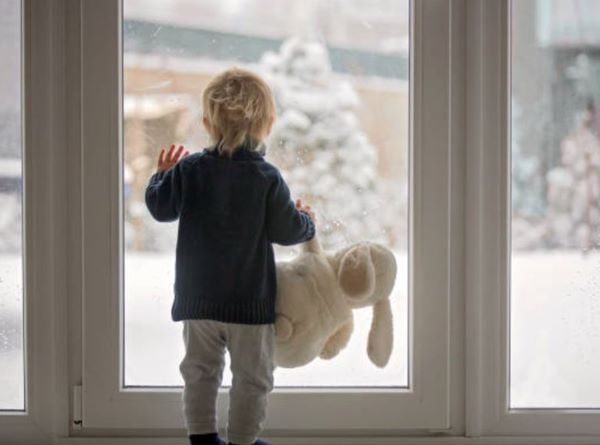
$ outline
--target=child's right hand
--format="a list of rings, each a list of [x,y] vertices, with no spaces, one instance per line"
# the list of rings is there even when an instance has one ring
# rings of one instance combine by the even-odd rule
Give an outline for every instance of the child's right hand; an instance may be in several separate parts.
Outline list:
[[[314,223],[316,223],[316,215],[309,205],[304,205],[300,199],[297,199],[295,204],[297,209],[303,211],[308,214],[313,222]]]
[[[182,158],[189,154],[188,150],[184,152],[184,146],[179,146],[178,150],[174,153],[175,147],[173,143],[167,153],[165,148],[162,148],[160,153],[157,167],[157,171],[160,172],[166,171],[176,164]]]

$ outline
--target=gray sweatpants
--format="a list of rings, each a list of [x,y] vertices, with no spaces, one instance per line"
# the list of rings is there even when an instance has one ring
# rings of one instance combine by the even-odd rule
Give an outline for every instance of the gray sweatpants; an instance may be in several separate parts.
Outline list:
[[[184,320],[183,325],[183,335],[186,353],[179,367],[184,381],[183,406],[185,425],[189,434],[203,434],[217,432],[216,402],[225,363],[225,349],[229,350],[233,378],[230,393],[229,416],[227,429],[228,441],[242,445],[253,444],[261,430],[266,415],[267,397],[273,388],[273,372],[274,324],[255,325],[226,323],[210,320]]]

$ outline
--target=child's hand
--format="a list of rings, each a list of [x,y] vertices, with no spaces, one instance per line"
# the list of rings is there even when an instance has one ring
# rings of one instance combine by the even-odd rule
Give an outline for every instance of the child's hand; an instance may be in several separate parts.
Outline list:
[[[167,153],[165,148],[162,148],[159,157],[157,169],[158,172],[162,172],[168,170],[173,166],[182,158],[188,155],[189,151],[184,151],[184,146],[179,146],[176,152],[174,143]]]
[[[304,205],[300,199],[297,199],[295,204],[297,209],[303,211],[308,214],[313,222],[314,223],[316,223],[316,215],[309,205]]]

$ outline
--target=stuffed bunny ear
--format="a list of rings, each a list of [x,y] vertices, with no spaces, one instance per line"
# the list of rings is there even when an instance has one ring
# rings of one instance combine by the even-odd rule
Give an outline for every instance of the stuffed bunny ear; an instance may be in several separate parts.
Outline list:
[[[376,274],[372,260],[369,245],[359,245],[350,249],[342,257],[338,271],[338,281],[341,288],[346,295],[353,300],[359,302],[372,296],[374,291],[375,286]]]
[[[373,317],[368,339],[367,353],[372,363],[381,368],[386,366],[391,355],[393,344],[393,329],[391,303],[387,298],[376,303],[373,307]]]

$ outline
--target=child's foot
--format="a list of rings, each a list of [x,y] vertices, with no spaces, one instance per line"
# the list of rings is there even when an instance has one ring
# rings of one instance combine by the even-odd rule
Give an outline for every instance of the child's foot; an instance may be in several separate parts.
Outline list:
[[[217,433],[210,433],[208,434],[193,434],[189,436],[190,442],[191,445],[227,445],[225,441],[220,438]]]

